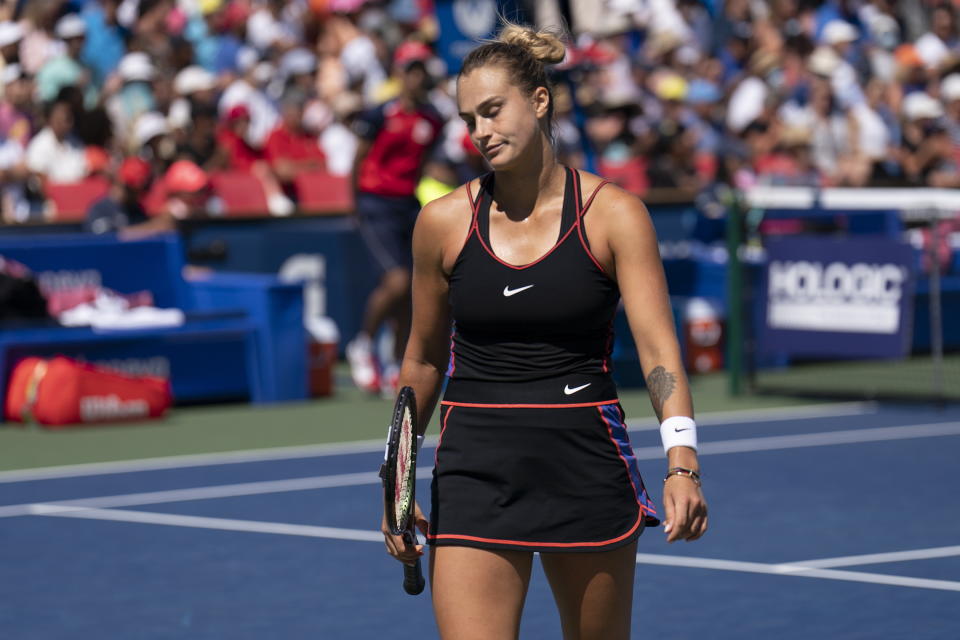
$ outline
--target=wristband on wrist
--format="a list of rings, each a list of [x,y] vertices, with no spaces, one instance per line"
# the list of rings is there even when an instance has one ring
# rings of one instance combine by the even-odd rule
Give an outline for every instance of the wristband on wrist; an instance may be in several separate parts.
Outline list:
[[[687,477],[693,481],[698,487],[701,486],[701,479],[698,472],[694,470],[682,467],[671,467],[668,471],[664,478],[664,484],[671,476],[682,476]]]
[[[418,454],[424,439],[424,435],[416,435],[416,450]],[[389,448],[389,440],[390,428],[388,425],[388,436],[384,451],[384,462],[386,462],[388,454]]]
[[[672,448],[676,446],[686,446],[696,451],[697,447],[697,438],[696,423],[692,418],[681,416],[676,416],[665,419],[660,426],[660,433],[665,454]]]

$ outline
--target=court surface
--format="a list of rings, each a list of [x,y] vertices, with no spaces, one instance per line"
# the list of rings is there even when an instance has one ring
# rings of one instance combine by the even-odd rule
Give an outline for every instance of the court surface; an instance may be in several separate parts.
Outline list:
[[[0,472],[0,630],[8,639],[299,638],[352,639],[437,637],[428,594],[413,598],[402,592],[400,566],[385,555],[379,529],[380,490],[375,472],[382,455],[381,442],[364,442]],[[667,545],[660,528],[645,531],[638,548],[633,637],[711,639],[742,638],[960,638],[960,502],[957,497],[960,442],[960,409],[851,403],[702,415],[699,420],[704,487],[711,509],[711,529],[702,541]],[[522,622],[521,639],[559,639],[561,633],[548,587],[537,565]],[[655,425],[643,420],[631,423],[631,436],[648,488],[659,503],[664,462]],[[427,497],[432,446],[427,439],[419,495]]]

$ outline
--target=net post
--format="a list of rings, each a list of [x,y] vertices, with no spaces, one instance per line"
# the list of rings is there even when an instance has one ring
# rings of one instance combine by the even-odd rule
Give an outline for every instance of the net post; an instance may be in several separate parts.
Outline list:
[[[743,288],[743,273],[740,254],[743,238],[743,194],[734,190],[727,209],[726,234],[727,260],[727,310],[726,345],[728,380],[728,393],[732,396],[743,395],[744,327]]]

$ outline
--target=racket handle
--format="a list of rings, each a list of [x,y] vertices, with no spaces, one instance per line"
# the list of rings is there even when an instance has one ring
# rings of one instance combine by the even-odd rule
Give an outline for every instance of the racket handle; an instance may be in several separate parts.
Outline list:
[[[425,584],[421,566],[421,561],[418,557],[414,565],[403,565],[404,573],[404,580],[403,587],[406,592],[411,595],[418,595],[423,591]]]

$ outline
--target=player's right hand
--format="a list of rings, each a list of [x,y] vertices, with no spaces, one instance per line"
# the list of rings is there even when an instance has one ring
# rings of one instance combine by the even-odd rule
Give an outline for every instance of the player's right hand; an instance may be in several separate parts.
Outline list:
[[[385,513],[381,525],[381,531],[384,536],[386,549],[389,554],[404,564],[413,565],[423,554],[423,545],[419,544],[412,545],[407,543],[402,535],[392,535],[388,527]],[[414,504],[414,520],[416,528],[425,536],[429,530],[429,523],[425,517],[418,503]]]

